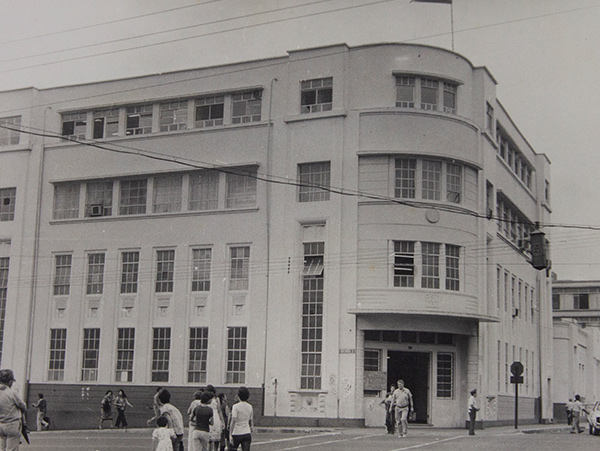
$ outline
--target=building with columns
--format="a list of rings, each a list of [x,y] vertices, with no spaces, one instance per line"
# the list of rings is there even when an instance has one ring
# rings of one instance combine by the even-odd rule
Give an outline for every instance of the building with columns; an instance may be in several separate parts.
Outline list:
[[[0,221],[4,313],[3,334],[2,364],[25,376],[22,389],[29,397],[43,391],[67,427],[90,427],[104,390],[125,388],[134,405],[148,404],[157,386],[167,386],[185,411],[195,389],[208,383],[232,394],[241,384],[251,388],[258,420],[264,424],[351,424],[382,425],[383,409],[378,405],[390,384],[402,378],[415,397],[416,422],[445,427],[464,426],[469,390],[478,387],[484,423],[509,425],[515,408],[509,367],[516,360],[526,367],[519,405],[522,421],[552,421],[552,342],[551,287],[546,271],[533,269],[527,242],[535,224],[550,221],[550,162],[532,148],[496,97],[496,81],[485,67],[474,67],[465,57],[447,50],[421,45],[389,43],[352,47],[344,44],[289,52],[284,57],[81,85],[0,93],[0,192],[14,218]],[[131,425],[144,425],[148,413],[130,411]]]

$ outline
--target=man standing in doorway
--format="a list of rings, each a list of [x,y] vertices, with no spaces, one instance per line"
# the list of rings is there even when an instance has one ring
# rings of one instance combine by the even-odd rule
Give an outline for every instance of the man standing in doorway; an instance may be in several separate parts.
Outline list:
[[[413,398],[410,390],[404,387],[404,381],[400,379],[398,382],[398,387],[394,392],[392,399],[392,405],[395,410],[396,429],[399,437],[404,437],[407,435],[408,419],[409,414],[413,409]]]

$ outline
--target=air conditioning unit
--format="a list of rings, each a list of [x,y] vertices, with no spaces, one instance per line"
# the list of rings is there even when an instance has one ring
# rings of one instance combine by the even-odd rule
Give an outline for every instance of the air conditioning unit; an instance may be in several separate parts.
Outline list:
[[[103,215],[103,211],[104,209],[103,204],[92,204],[88,206],[89,216],[92,217],[102,216]]]

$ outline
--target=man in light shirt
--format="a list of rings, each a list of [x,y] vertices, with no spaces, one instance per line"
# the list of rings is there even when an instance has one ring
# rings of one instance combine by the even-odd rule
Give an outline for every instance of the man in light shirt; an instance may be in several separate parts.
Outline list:
[[[413,398],[410,390],[404,387],[404,380],[398,380],[398,387],[392,396],[392,405],[395,410],[395,418],[398,437],[405,437],[407,434],[408,418],[409,414],[413,409]]]
[[[477,412],[480,410],[477,404],[477,391],[478,390],[474,389],[470,391],[471,395],[468,401],[468,406],[469,428],[469,435],[475,435],[474,428],[475,430],[475,424]]]
[[[572,422],[572,428],[570,432],[574,434],[583,432],[583,429],[580,428],[580,418],[582,411],[589,415],[589,412],[585,409],[583,404],[581,402],[580,395],[577,394],[572,404],[572,413],[573,417]]]

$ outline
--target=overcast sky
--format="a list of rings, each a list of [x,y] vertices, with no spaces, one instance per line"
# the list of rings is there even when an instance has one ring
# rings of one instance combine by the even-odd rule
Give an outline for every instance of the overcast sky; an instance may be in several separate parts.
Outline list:
[[[341,43],[353,46],[382,42],[411,42],[452,48],[451,6],[442,4],[412,3],[407,0],[16,0],[0,0],[0,91],[31,86],[43,88],[141,75],[284,55],[290,50]],[[599,230],[558,227],[547,230],[551,235],[553,269],[561,279],[600,279],[600,191],[598,187],[600,128],[600,0],[453,0],[454,49],[477,66],[487,66],[498,82],[497,93],[499,99],[536,152],[546,154],[552,162],[552,224],[593,226]]]

